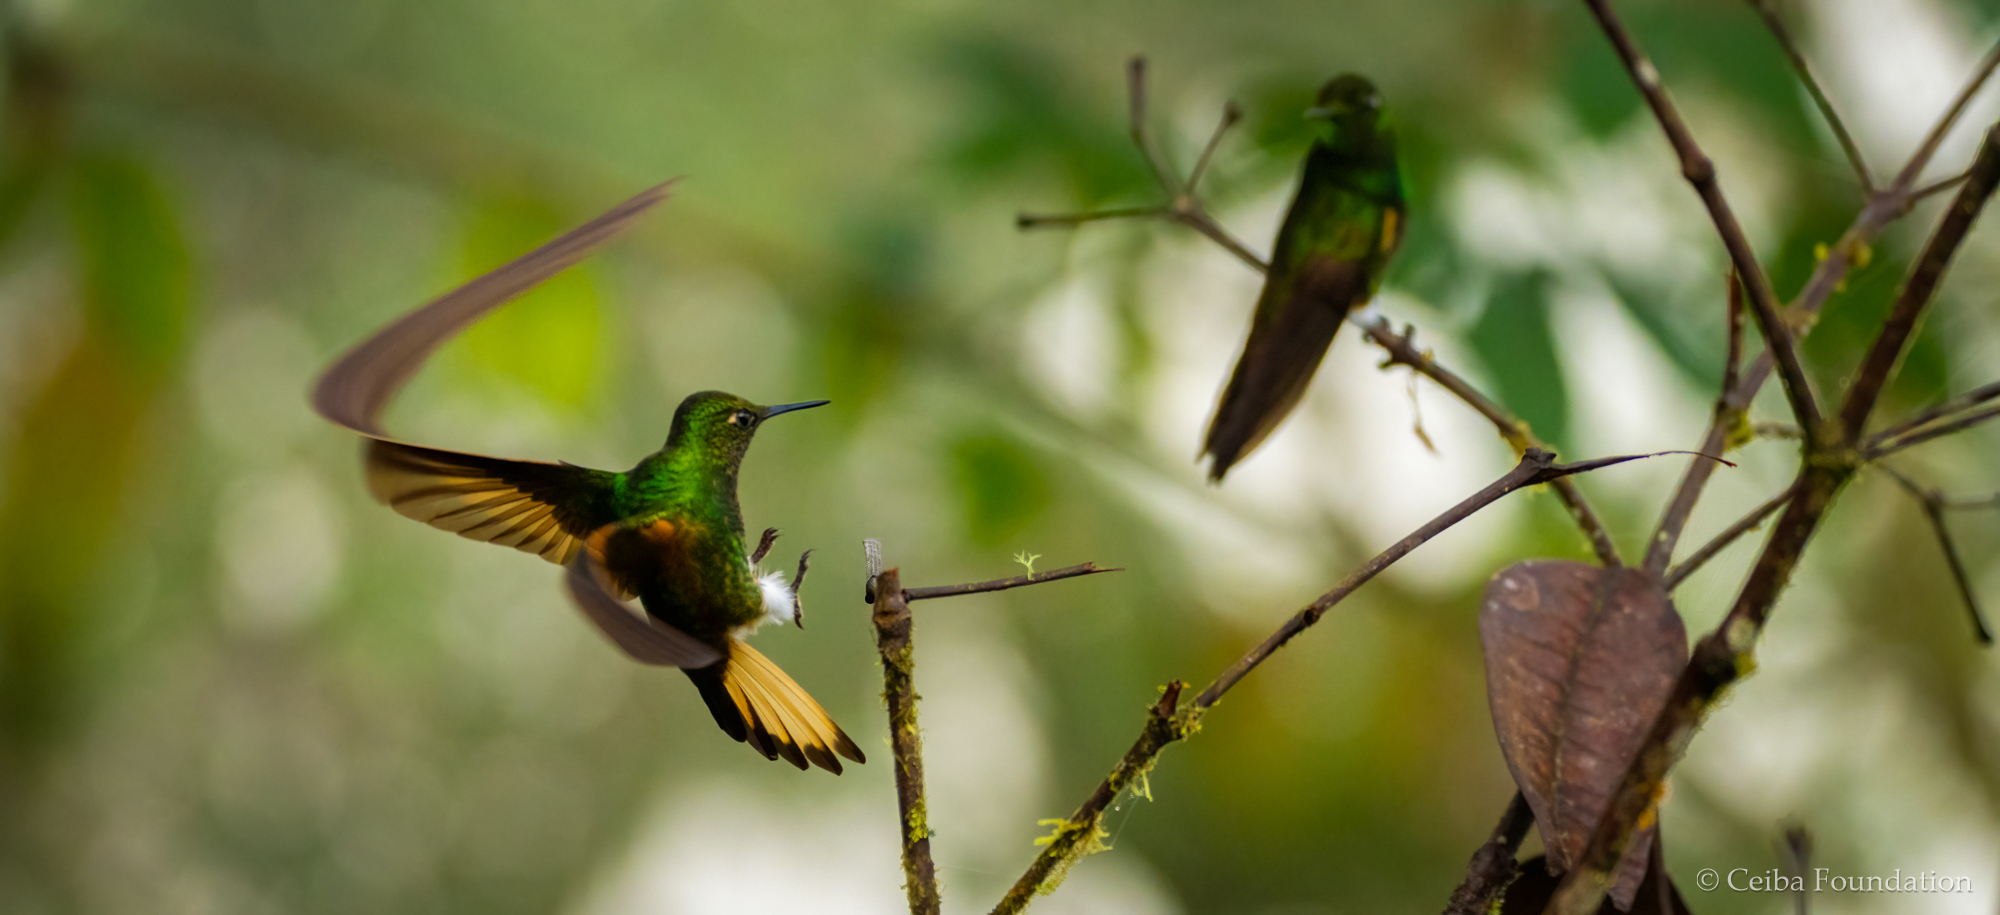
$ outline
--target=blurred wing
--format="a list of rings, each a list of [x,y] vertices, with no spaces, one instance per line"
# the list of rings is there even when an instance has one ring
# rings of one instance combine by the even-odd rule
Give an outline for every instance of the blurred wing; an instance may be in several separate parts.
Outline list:
[[[722,652],[672,627],[636,613],[613,595],[608,578],[597,555],[592,550],[583,550],[569,563],[565,581],[572,598],[587,619],[629,657],[644,664],[691,669],[710,667],[723,659]]]
[[[365,456],[367,483],[372,494],[402,515],[475,540],[507,546],[538,555],[556,564],[568,564],[579,552],[582,540],[598,527],[618,520],[613,504],[617,474],[560,463],[511,460],[429,448],[375,438],[368,443]]]
[[[324,418],[364,435],[385,438],[378,417],[387,402],[441,344],[490,311],[581,260],[589,252],[620,234],[636,217],[667,198],[674,181],[669,181],[643,192],[584,225],[468,283],[396,321],[349,351],[320,377],[313,394],[313,406]]]
[[[582,259],[589,252],[620,234],[636,217],[668,197],[673,180],[639,194],[584,225],[468,283],[388,325],[344,355],[323,373],[313,391],[313,407],[326,419],[372,439],[365,456],[370,491],[401,514],[472,539],[511,546],[563,565],[577,554],[581,538],[599,526],[617,520],[610,507],[616,474],[556,463],[510,460],[423,447],[393,440],[380,428],[380,415],[387,402],[441,344],[490,311]]]
[[[1203,453],[1214,457],[1209,477],[1218,482],[1232,465],[1257,447],[1298,404],[1348,311],[1369,292],[1367,272],[1362,262],[1316,258],[1301,266],[1286,292],[1266,287],[1265,296],[1284,295],[1274,311],[1266,311],[1272,302],[1260,301],[1249,338],[1209,426]]]

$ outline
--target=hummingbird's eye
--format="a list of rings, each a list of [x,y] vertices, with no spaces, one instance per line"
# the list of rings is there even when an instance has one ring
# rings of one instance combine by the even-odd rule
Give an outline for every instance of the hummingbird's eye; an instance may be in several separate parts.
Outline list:
[[[728,421],[732,424],[747,428],[755,422],[756,417],[753,412],[745,410],[738,410],[729,417]]]

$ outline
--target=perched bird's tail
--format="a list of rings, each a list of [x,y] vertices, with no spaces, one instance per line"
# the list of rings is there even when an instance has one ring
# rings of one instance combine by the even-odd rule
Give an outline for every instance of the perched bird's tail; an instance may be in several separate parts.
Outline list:
[[[843,769],[835,753],[860,764],[866,761],[862,753],[808,693],[766,657],[740,640],[730,637],[725,661],[708,667],[683,671],[696,685],[718,725],[733,738],[750,744],[768,759],[783,758],[803,771],[810,763],[839,775]]]

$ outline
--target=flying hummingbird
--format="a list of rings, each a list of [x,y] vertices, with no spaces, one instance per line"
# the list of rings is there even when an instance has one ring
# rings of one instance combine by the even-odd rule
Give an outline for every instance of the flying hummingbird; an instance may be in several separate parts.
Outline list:
[[[1208,428],[1203,453],[1213,458],[1208,476],[1218,483],[1232,466],[1256,448],[1299,402],[1346,315],[1370,300],[1404,233],[1404,198],[1390,117],[1375,86],[1359,75],[1345,74],[1326,83],[1305,116],[1321,124],[1307,158],[1298,191],[1279,232],[1245,346]]]
[[[320,376],[313,405],[325,418],[368,437],[364,465],[371,494],[406,516],[475,540],[513,547],[567,567],[565,581],[577,606],[619,649],[640,662],[683,669],[724,731],[770,758],[842,772],[838,756],[864,763],[864,755],[803,688],[743,640],[765,621],[802,623],[795,583],[755,567],[776,532],[768,530],[754,555],[746,542],[737,496],[738,470],[755,433],[768,419],[827,401],[761,406],[716,390],[691,394],[676,409],[664,447],[625,472],[594,470],[565,463],[513,460],[425,447],[396,440],[379,428],[381,408],[439,345],[491,310],[579,260],[667,196],[672,181],[640,194],[604,215],[399,319],[350,351]],[[643,616],[623,601],[637,597]]]

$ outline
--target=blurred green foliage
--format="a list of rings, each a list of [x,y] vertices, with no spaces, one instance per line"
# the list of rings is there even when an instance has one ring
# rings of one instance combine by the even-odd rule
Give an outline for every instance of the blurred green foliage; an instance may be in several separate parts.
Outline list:
[[[366,499],[351,439],[305,409],[312,374],[369,330],[660,179],[688,177],[634,236],[473,328],[398,400],[391,427],[419,442],[622,468],[657,446],[682,395],[719,386],[763,402],[836,400],[762,434],[743,471],[746,524],[784,528],[781,550],[815,548],[806,632],[769,632],[758,642],[872,751],[883,735],[855,541],[876,536],[912,585],[1009,575],[1022,548],[1048,568],[1089,559],[1127,572],[922,608],[916,637],[938,854],[951,911],[980,911],[1030,859],[1037,819],[1067,813],[1129,743],[1160,683],[1205,680],[1361,560],[1510,465],[1490,430],[1425,384],[1418,389],[1436,457],[1413,442],[1405,377],[1344,334],[1299,413],[1221,489],[1204,484],[1192,453],[1255,296],[1257,277],[1183,230],[1154,222],[1022,235],[1014,213],[1157,203],[1160,192],[1127,137],[1124,60],[1149,53],[1154,142],[1184,170],[1230,98],[1246,110],[1202,188],[1220,220],[1259,251],[1269,244],[1307,140],[1299,111],[1327,76],[1356,69],[1382,85],[1397,119],[1414,223],[1376,306],[1563,448],[1578,455],[1683,448],[1695,440],[1721,367],[1723,254],[1634,92],[1581,5],[1567,0],[1055,4],[580,3],[73,0],[6,6],[0,186],[0,913],[885,911],[899,899],[887,754],[837,780],[771,766],[719,735],[679,676],[626,664],[572,617],[546,564],[413,525]],[[1438,907],[1511,792],[1487,719],[1473,614],[1486,576],[1513,559],[1586,554],[1554,499],[1527,492],[1424,548],[1244,682],[1110,819],[1114,851],[1088,859],[1038,911],[1315,913]],[[1971,640],[1920,512],[1871,477],[1846,496],[1769,631],[1766,666],[1696,739],[1663,812],[1670,869],[1772,867],[1781,816],[1813,827],[1823,863],[1846,871],[1991,866],[2000,836],[2000,673]],[[1852,177],[1757,17],[1739,0],[1620,1],[1708,148],[1783,297],[1794,293],[1861,203]],[[1912,0],[1890,30],[1862,4],[1782,5],[1883,180],[1914,141],[1897,112],[1942,108],[1897,72],[1956,85],[2000,11],[1988,0]],[[1884,409],[1889,417],[1996,377],[2000,249],[1982,226],[1955,268]],[[1929,203],[1881,241],[1825,312],[1805,351],[1825,391],[1852,372],[1938,209]],[[1646,537],[1679,465],[1661,459],[1581,481],[1626,546]],[[1790,446],[1758,442],[1715,485],[1690,535],[1704,538],[1784,484]],[[1993,488],[1994,431],[1912,452],[1899,466],[1955,493]],[[1739,546],[1676,594],[1695,633],[1719,619],[1750,554]],[[1991,606],[2000,519],[1970,511],[1952,519]],[[1769,912],[1788,901],[1719,893],[1693,900],[1702,912]],[[1934,171],[1964,160],[1968,125]]]

